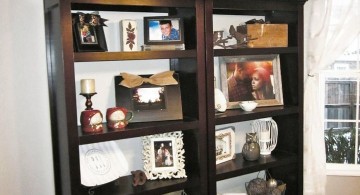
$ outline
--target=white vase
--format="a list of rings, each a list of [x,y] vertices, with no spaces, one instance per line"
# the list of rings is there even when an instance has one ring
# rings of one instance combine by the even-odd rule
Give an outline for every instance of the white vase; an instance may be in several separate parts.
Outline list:
[[[263,155],[270,155],[271,153],[275,148],[277,144],[278,134],[278,128],[276,123],[270,116],[269,118],[265,118],[256,120],[253,121],[252,126],[252,132],[257,133],[258,137],[258,142],[260,146],[260,154]]]
[[[227,108],[227,102],[225,97],[223,93],[219,89],[215,88],[214,92],[215,102],[215,109],[220,112],[225,112]]]

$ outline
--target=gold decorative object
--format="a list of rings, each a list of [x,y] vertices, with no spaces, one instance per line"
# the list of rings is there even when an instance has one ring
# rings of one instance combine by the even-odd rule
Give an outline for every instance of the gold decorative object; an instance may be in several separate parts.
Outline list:
[[[156,74],[153,75],[148,78],[144,78],[140,76],[127,73],[122,73],[120,74],[123,78],[119,85],[121,85],[128,88],[132,88],[140,86],[144,83],[149,83],[155,85],[163,86],[168,85],[175,85],[179,83],[173,78],[174,71],[166,71],[164,72],[163,72]]]

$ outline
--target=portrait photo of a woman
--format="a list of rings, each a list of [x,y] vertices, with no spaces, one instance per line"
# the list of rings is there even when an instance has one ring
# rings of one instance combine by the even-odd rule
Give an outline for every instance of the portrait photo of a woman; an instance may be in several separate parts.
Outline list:
[[[252,91],[252,95],[255,100],[261,100],[270,99],[274,99],[275,97],[275,95],[273,91],[273,86],[271,82],[271,78],[270,71],[262,67],[257,67],[259,68],[255,68],[253,73],[251,77],[252,81],[251,80]]]

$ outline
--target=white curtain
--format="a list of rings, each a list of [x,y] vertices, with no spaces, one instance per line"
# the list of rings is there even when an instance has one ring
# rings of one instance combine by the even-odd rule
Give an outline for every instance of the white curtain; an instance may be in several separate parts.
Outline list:
[[[304,194],[309,195],[318,195],[325,194],[326,180],[326,162],[323,125],[321,122],[321,110],[324,106],[319,104],[320,97],[319,94],[319,72],[328,66],[339,56],[340,56],[360,32],[360,0],[309,0],[305,5],[304,23],[305,23],[304,35],[305,53],[304,98]]]

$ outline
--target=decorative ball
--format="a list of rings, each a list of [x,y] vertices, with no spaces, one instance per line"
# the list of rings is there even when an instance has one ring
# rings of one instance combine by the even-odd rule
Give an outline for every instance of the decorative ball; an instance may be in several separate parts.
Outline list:
[[[277,187],[277,183],[276,179],[272,179],[272,178],[268,180],[267,180],[266,184],[268,188],[273,188]]]
[[[280,189],[276,188],[268,188],[267,191],[266,195],[281,195],[282,193]]]
[[[266,182],[265,180],[260,178],[258,178],[251,180],[249,183],[247,189],[248,187],[248,193],[252,195],[262,195],[266,194]]]

